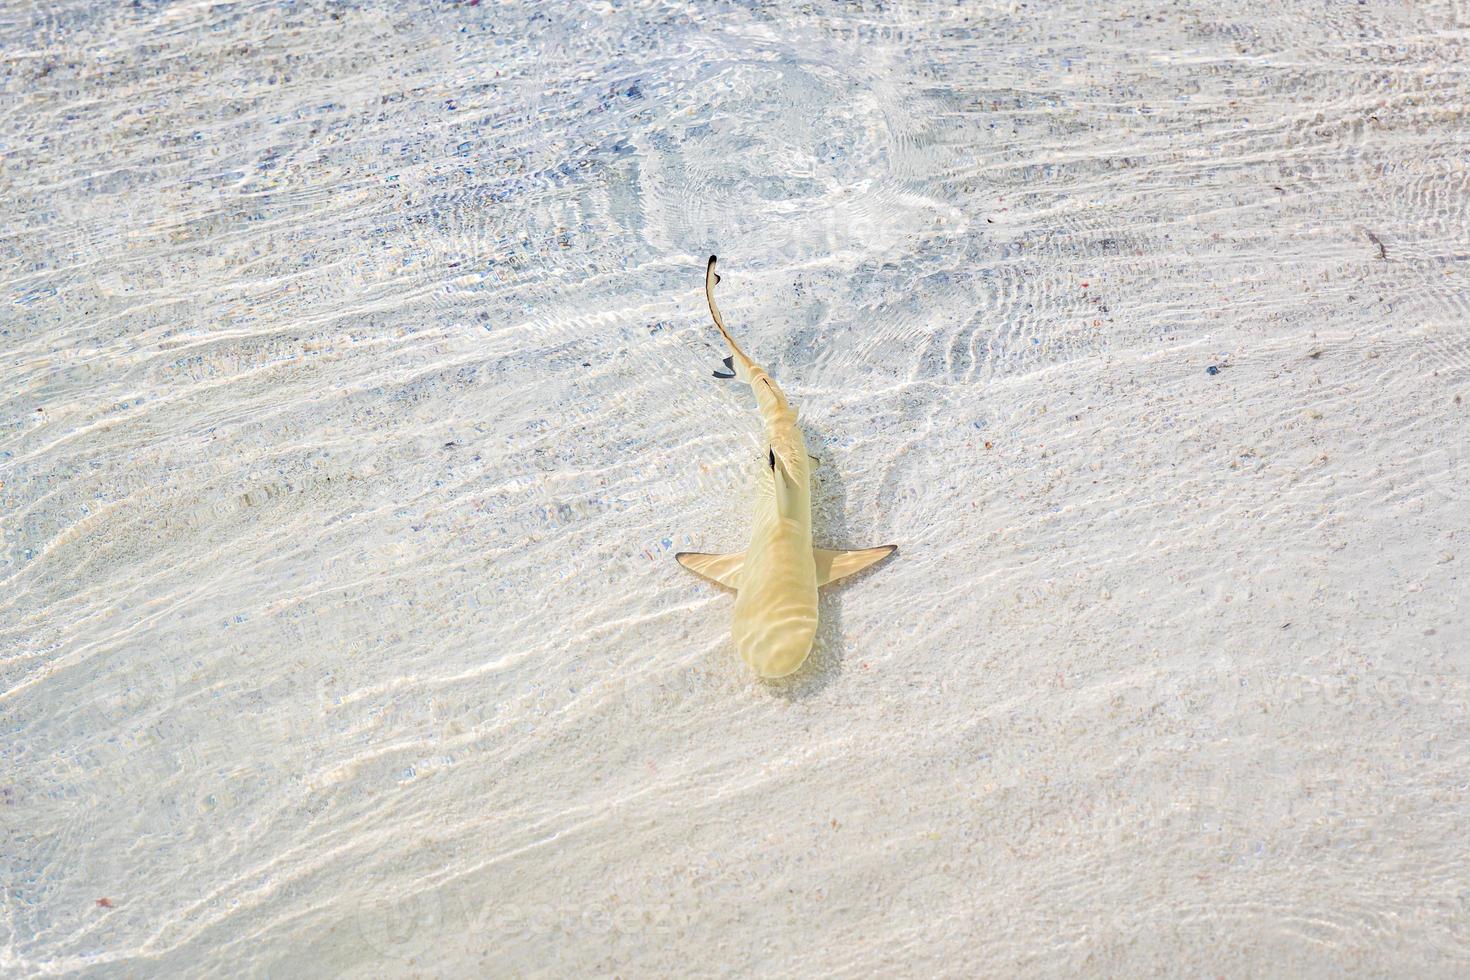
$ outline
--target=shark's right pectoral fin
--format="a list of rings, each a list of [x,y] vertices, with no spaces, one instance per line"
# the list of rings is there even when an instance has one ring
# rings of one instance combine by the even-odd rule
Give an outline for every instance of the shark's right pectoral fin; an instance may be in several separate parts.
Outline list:
[[[814,549],[815,560],[818,586],[823,586],[865,569],[896,551],[897,545],[888,545],[866,549],[842,551]]]
[[[738,589],[738,580],[745,556],[745,551],[726,554],[690,553],[679,553],[675,555],[677,561],[695,574],[719,585],[732,589]]]

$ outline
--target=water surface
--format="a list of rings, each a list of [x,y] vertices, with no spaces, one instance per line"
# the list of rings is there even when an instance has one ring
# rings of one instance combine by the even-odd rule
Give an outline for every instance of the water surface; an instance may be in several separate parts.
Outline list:
[[[1470,551],[1470,252],[1466,244],[1470,20],[1463,3],[1052,4],[32,3],[0,5],[0,188],[7,216],[0,261],[0,972],[20,976],[1076,975],[1463,975],[1470,966],[1466,575]],[[824,597],[818,649],[804,672],[778,685],[753,680],[728,641],[730,599],[677,567],[672,552],[742,548],[761,436],[749,393],[709,377],[722,354],[702,303],[703,260],[720,253],[726,320],[799,404],[818,468],[816,535],[832,548],[898,542],[901,556]]]

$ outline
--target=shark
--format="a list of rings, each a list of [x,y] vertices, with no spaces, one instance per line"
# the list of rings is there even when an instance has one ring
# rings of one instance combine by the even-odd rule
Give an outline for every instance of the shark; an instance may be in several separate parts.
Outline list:
[[[783,678],[798,670],[810,654],[818,624],[818,589],[874,565],[897,550],[896,544],[855,550],[818,549],[813,546],[811,479],[813,464],[797,422],[798,411],[767,371],[745,354],[728,331],[715,300],[717,256],[711,255],[706,266],[705,293],[711,316],[730,352],[723,362],[728,373],[715,372],[717,378],[745,381],[751,387],[764,425],[767,450],[758,462],[757,487],[750,538],[745,551],[722,553],[679,552],[674,557],[685,568],[704,579],[736,592],[731,635],[743,660],[762,678]]]

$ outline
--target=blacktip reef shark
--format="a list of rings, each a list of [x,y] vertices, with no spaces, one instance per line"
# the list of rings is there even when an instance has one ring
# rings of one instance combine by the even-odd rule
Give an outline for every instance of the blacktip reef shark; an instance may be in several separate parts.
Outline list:
[[[742,351],[726,328],[714,298],[716,256],[711,256],[706,267],[705,292],[711,315],[732,354],[723,360],[730,373],[714,375],[723,379],[737,378],[751,385],[765,426],[769,450],[761,460],[750,542],[745,551],[723,554],[682,552],[674,556],[685,568],[708,580],[737,591],[731,634],[743,659],[763,678],[779,678],[795,672],[809,656],[818,623],[817,589],[870,566],[897,550],[895,545],[848,551],[813,549],[810,482],[812,461],[797,423],[797,412],[770,375]]]

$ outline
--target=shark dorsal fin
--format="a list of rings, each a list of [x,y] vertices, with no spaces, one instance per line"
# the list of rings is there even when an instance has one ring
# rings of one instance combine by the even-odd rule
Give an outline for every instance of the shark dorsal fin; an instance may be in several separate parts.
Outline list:
[[[814,550],[818,587],[823,586],[865,569],[896,551],[896,544],[865,549],[842,551],[819,549]]]
[[[725,554],[697,553],[684,552],[674,555],[677,561],[692,572],[719,585],[732,589],[738,589],[738,581],[745,557],[745,551]]]

